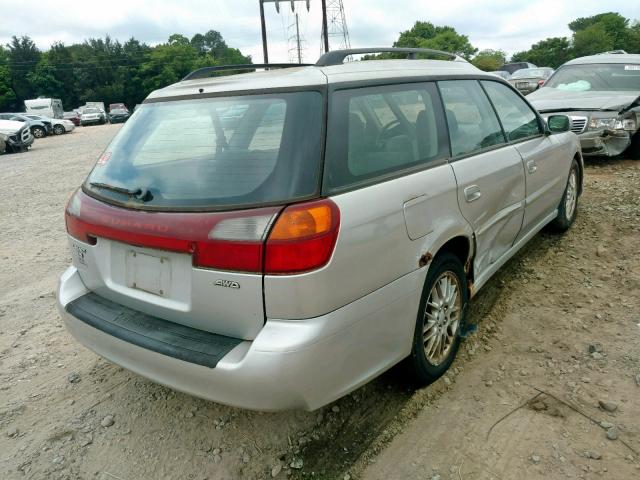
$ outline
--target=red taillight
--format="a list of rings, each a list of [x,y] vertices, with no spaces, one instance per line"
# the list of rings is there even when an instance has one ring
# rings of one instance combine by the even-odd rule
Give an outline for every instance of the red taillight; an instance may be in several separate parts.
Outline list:
[[[153,212],[124,209],[105,204],[90,197],[79,190],[70,200],[65,213],[67,230],[71,236],[85,243],[96,244],[96,237],[106,238],[138,246],[192,254],[194,266],[246,272],[262,272],[265,233],[275,216],[283,207],[262,208],[245,211],[202,213],[185,213]]]
[[[538,81],[538,86],[543,86],[545,82],[545,80],[541,79],[539,80]]]
[[[265,261],[265,274],[286,274],[299,273],[316,269],[325,265],[332,255],[338,234],[340,221],[340,213],[336,204],[330,200],[326,199],[287,207],[279,216],[270,234],[266,244]]]
[[[194,266],[226,270],[274,274],[299,273],[321,267],[330,259],[337,237],[339,225],[339,209],[331,200],[322,200],[286,207],[270,207],[239,211],[203,213],[152,212],[119,208],[98,201],[78,190],[69,200],[65,213],[67,232],[79,241],[94,245],[98,237],[105,238],[137,246],[192,254]],[[277,216],[276,224],[271,227]]]

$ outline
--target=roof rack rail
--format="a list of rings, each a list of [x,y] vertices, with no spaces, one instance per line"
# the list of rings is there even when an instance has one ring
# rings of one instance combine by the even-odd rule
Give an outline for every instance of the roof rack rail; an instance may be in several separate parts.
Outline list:
[[[454,61],[467,61],[455,54],[448,52],[433,49],[419,48],[397,48],[384,47],[380,48],[363,48],[339,50],[330,51],[321,56],[315,65],[320,66],[343,65],[344,59],[352,55],[376,53],[406,53],[408,59],[416,59],[418,54],[433,54],[445,56]]]
[[[194,71],[185,76],[182,81],[197,79],[202,78],[206,78],[208,73],[225,71],[248,70],[252,70],[262,68],[266,69],[277,68],[288,68],[304,66],[312,66],[312,64],[290,63],[272,63],[270,64],[244,64],[232,65],[210,66],[201,68]]]

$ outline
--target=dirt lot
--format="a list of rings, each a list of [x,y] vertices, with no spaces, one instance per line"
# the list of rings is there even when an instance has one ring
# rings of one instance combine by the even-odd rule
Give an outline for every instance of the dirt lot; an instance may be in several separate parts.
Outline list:
[[[0,464],[1,479],[91,479],[108,480],[157,479],[313,478],[324,479],[471,479],[640,478],[640,161],[590,161],[577,224],[564,238],[541,233],[485,287],[472,306],[471,317],[479,331],[465,342],[451,373],[428,388],[415,392],[405,385],[397,368],[351,395],[316,412],[257,413],[239,410],[196,399],[157,385],[104,361],[75,342],[64,330],[54,305],[57,278],[70,261],[64,232],[63,209],[67,198],[85,177],[93,162],[119,126],[79,128],[73,134],[39,140],[30,153],[0,156]]]

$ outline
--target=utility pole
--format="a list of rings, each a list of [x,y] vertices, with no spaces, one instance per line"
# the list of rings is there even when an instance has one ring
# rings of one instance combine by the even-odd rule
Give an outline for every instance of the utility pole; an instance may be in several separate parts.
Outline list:
[[[263,0],[259,0],[261,23],[262,40],[263,48],[263,54],[264,64],[268,64],[268,49],[267,45],[266,26],[264,12]]]
[[[296,33],[297,49],[298,63],[300,64],[302,63],[301,44],[299,30],[299,24],[298,13],[295,14],[296,24]]]
[[[321,0],[322,6],[322,35],[324,42],[324,53],[327,53],[329,50],[328,33],[327,22],[327,15],[326,0]]]
[[[338,43],[334,48],[345,49],[351,49],[348,30],[344,9],[343,0],[322,0],[323,14],[323,31],[322,33],[325,52],[327,52],[331,46],[330,38]]]
[[[268,52],[266,28],[266,24],[264,10],[264,3],[274,3],[278,13],[280,13],[280,2],[285,3],[290,3],[291,11],[295,13],[295,3],[301,1],[305,2],[307,10],[308,12],[310,9],[310,0],[258,0],[260,9],[261,25],[262,36],[263,52],[264,63],[268,65]],[[299,64],[302,57],[301,50],[301,44],[299,34],[297,14],[296,15],[296,29],[298,33],[297,36],[297,45]]]

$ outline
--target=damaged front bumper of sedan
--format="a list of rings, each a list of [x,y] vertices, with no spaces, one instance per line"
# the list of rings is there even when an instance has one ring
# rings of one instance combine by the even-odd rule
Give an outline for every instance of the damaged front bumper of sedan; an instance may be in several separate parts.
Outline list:
[[[604,156],[611,157],[620,155],[626,151],[631,145],[640,125],[640,113],[635,108],[631,110],[614,111],[608,110],[579,110],[561,113],[568,116],[571,121],[571,130],[579,137],[583,154],[587,156]],[[556,110],[551,111],[541,111],[544,119],[550,115],[560,113]]]
[[[588,131],[579,135],[582,151],[584,155],[595,156],[608,156],[610,157],[619,155],[626,151],[631,146],[633,132],[622,130],[606,130]]]

